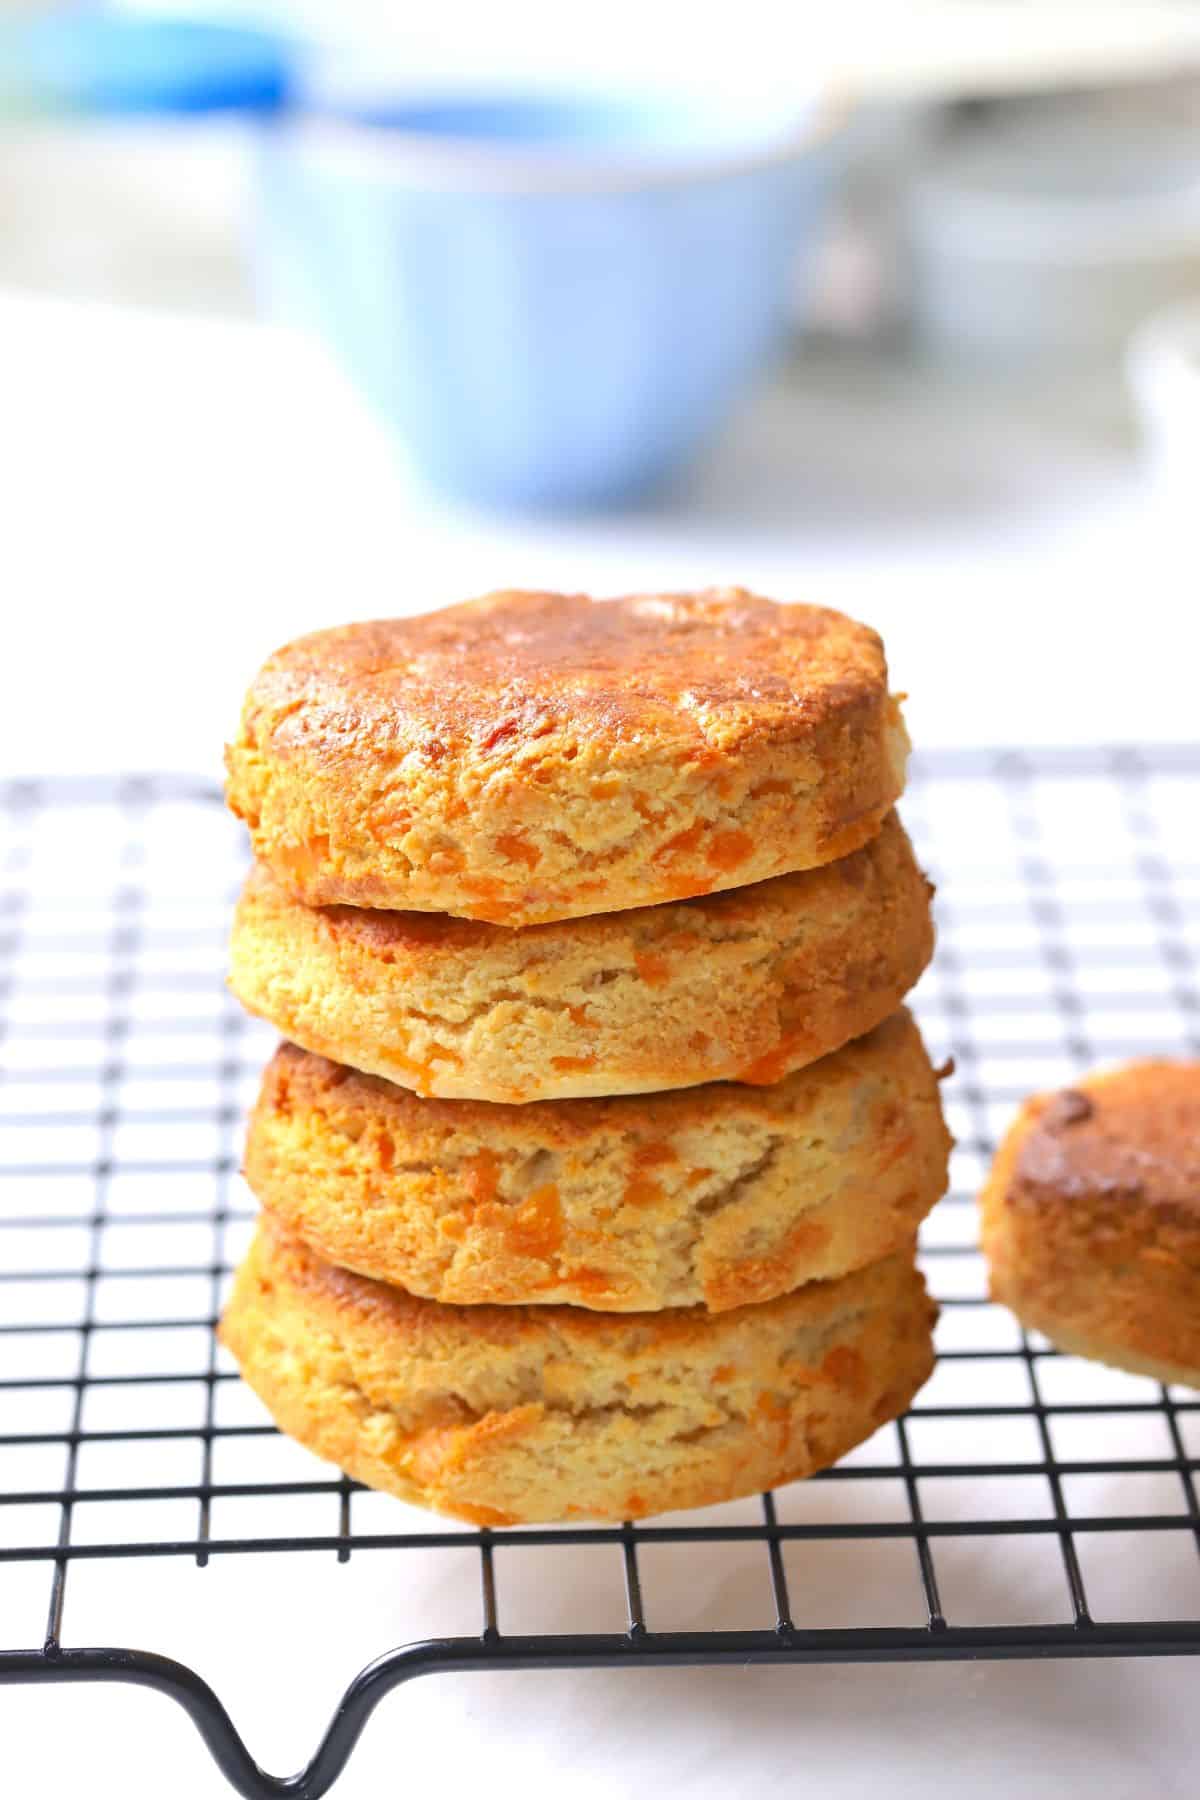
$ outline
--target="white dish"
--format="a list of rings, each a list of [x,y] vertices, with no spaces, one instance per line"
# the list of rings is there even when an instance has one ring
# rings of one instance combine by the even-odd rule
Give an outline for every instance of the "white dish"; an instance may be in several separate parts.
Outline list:
[[[1126,359],[1127,377],[1139,419],[1149,468],[1164,489],[1194,505],[1197,470],[1200,466],[1200,295],[1197,299],[1150,318],[1134,335]]]
[[[1158,127],[1099,116],[979,129],[943,148],[914,182],[905,217],[913,321],[918,337],[936,351],[1006,361],[1039,357],[1062,361],[1114,356],[1146,315],[1200,290],[1200,144],[1195,133],[1170,124]]]

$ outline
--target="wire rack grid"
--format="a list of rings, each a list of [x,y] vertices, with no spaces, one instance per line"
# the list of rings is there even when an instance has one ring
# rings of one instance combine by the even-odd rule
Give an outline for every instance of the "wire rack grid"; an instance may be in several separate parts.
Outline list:
[[[749,1501],[617,1527],[474,1531],[367,1492],[280,1437],[212,1335],[225,1284],[252,1225],[252,1202],[237,1173],[241,1119],[272,1036],[240,1013],[222,984],[226,925],[246,851],[210,784],[166,776],[9,783],[0,793],[0,1615],[18,1648],[0,1648],[0,1681],[131,1681],[162,1690],[186,1709],[233,1788],[254,1800],[282,1794],[313,1800],[334,1782],[380,1697],[412,1676],[453,1669],[1183,1654],[1200,1652],[1200,1396],[1061,1356],[989,1302],[974,1233],[974,1195],[998,1136],[1021,1097],[1104,1061],[1150,1053],[1200,1055],[1200,858],[1194,831],[1200,748],[932,754],[915,765],[905,818],[939,890],[939,953],[914,1000],[933,1054],[955,1059],[945,1098],[956,1141],[951,1190],[923,1231],[922,1260],[941,1309],[938,1369],[911,1412],[823,1476]],[[360,1651],[316,1752],[296,1776],[272,1777],[252,1757],[215,1689],[238,1649],[222,1571],[236,1567],[239,1605],[286,1607],[289,1587],[310,1587]],[[321,1658],[298,1624],[305,1669]]]

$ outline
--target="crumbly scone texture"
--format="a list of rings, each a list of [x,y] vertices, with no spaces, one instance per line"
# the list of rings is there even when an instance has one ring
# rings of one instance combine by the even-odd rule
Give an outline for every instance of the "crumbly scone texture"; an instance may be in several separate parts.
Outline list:
[[[1200,1387],[1200,1063],[1151,1060],[1092,1075],[1075,1087],[1027,1101],[998,1153],[982,1198],[983,1241],[994,1297],[1064,1349],[1164,1380]]]
[[[248,1133],[245,1173],[260,1203],[323,1259],[438,1301],[462,1304],[567,1304],[614,1312],[702,1305],[715,1312],[774,1298],[810,1281],[836,1279],[902,1248],[945,1189],[949,1145],[935,1076],[914,1020],[903,1010],[863,1038],[768,1088],[725,1083],[660,1095],[510,1105],[421,1099],[403,1088],[283,1044],[269,1063]]]
[[[265,1220],[236,1280],[220,1331],[248,1381],[286,1432],[367,1484],[477,1524],[498,1525],[583,1518],[619,1519],[720,1501],[804,1476],[826,1466],[904,1409],[932,1368],[931,1328],[935,1313],[909,1249],[854,1275],[716,1318],[701,1311],[608,1315],[562,1307],[449,1307],[334,1269]]]
[[[505,1102],[654,1091],[719,1080],[770,1083],[870,1030],[896,1009],[928,963],[933,943],[929,888],[894,814],[876,840],[837,863],[708,898],[513,931],[479,922],[345,907],[312,908],[297,900],[260,865],[251,872],[235,915],[229,980],[240,1001],[301,1047],[432,1096]]]
[[[427,615],[334,628],[295,641],[269,659],[249,690],[237,739],[227,750],[228,804],[250,827],[255,853],[295,895],[309,902],[439,912],[517,926],[653,904],[749,883],[837,859],[869,840],[903,788],[909,744],[877,634],[840,614],[814,606],[780,605],[735,588],[597,602],[579,595],[502,591]]]

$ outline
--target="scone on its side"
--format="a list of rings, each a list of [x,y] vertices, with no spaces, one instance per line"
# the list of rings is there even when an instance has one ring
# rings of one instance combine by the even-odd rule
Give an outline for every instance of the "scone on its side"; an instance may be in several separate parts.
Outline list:
[[[1166,1381],[1200,1387],[1200,1062],[1144,1061],[1091,1076],[1074,1088],[1028,1100],[1001,1146],[982,1196],[982,1228],[993,1296],[1065,1350]]]
[[[698,1310],[612,1316],[565,1308],[446,1307],[329,1267],[267,1221],[239,1273],[221,1327],[222,1338],[279,1424],[302,1443],[369,1485],[474,1523],[492,1525],[588,1518],[615,1520],[721,1501],[810,1474],[832,1462],[904,1408],[932,1369],[932,1307],[909,1250],[855,1275],[715,1318]]]
[[[237,739],[227,750],[229,804],[249,825],[256,855],[291,892],[306,902],[446,913],[516,926],[648,905],[747,884],[845,856],[873,836],[903,787],[908,743],[877,634],[835,612],[812,606],[781,606],[735,588],[691,594],[639,596],[601,603],[579,596],[505,591],[425,616],[339,627],[288,644],[268,661],[249,690]]]
[[[433,1096],[507,1102],[656,1091],[720,1080],[771,1083],[872,1029],[897,1008],[930,959],[933,939],[928,887],[901,825],[891,814],[876,840],[837,863],[707,898],[514,931],[478,922],[345,907],[312,908],[295,899],[261,866],[252,871],[235,916],[230,980],[238,999],[302,1048]]]
[[[419,1099],[406,1090],[283,1044],[268,1067],[246,1142],[246,1176],[262,1206],[326,1260],[438,1301],[461,1304],[564,1304],[622,1312],[701,1304],[714,1312],[772,1299],[810,1281],[835,1279],[906,1246],[945,1187],[949,1144],[935,1077],[914,1021],[902,1011],[858,1041],[771,1087],[718,1084],[658,1096],[547,1102],[521,1106]]]

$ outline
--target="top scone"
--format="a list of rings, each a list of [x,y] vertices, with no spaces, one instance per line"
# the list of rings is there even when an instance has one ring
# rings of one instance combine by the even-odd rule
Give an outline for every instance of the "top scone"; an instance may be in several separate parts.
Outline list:
[[[295,895],[308,903],[441,912],[515,926],[644,906],[742,885],[842,858],[872,838],[903,786],[908,742],[877,634],[836,612],[812,606],[782,606],[734,588],[596,602],[582,596],[503,591],[426,616],[354,625],[315,633],[282,649],[267,662],[248,693],[238,740],[227,750],[229,804],[249,825],[256,854]]]

